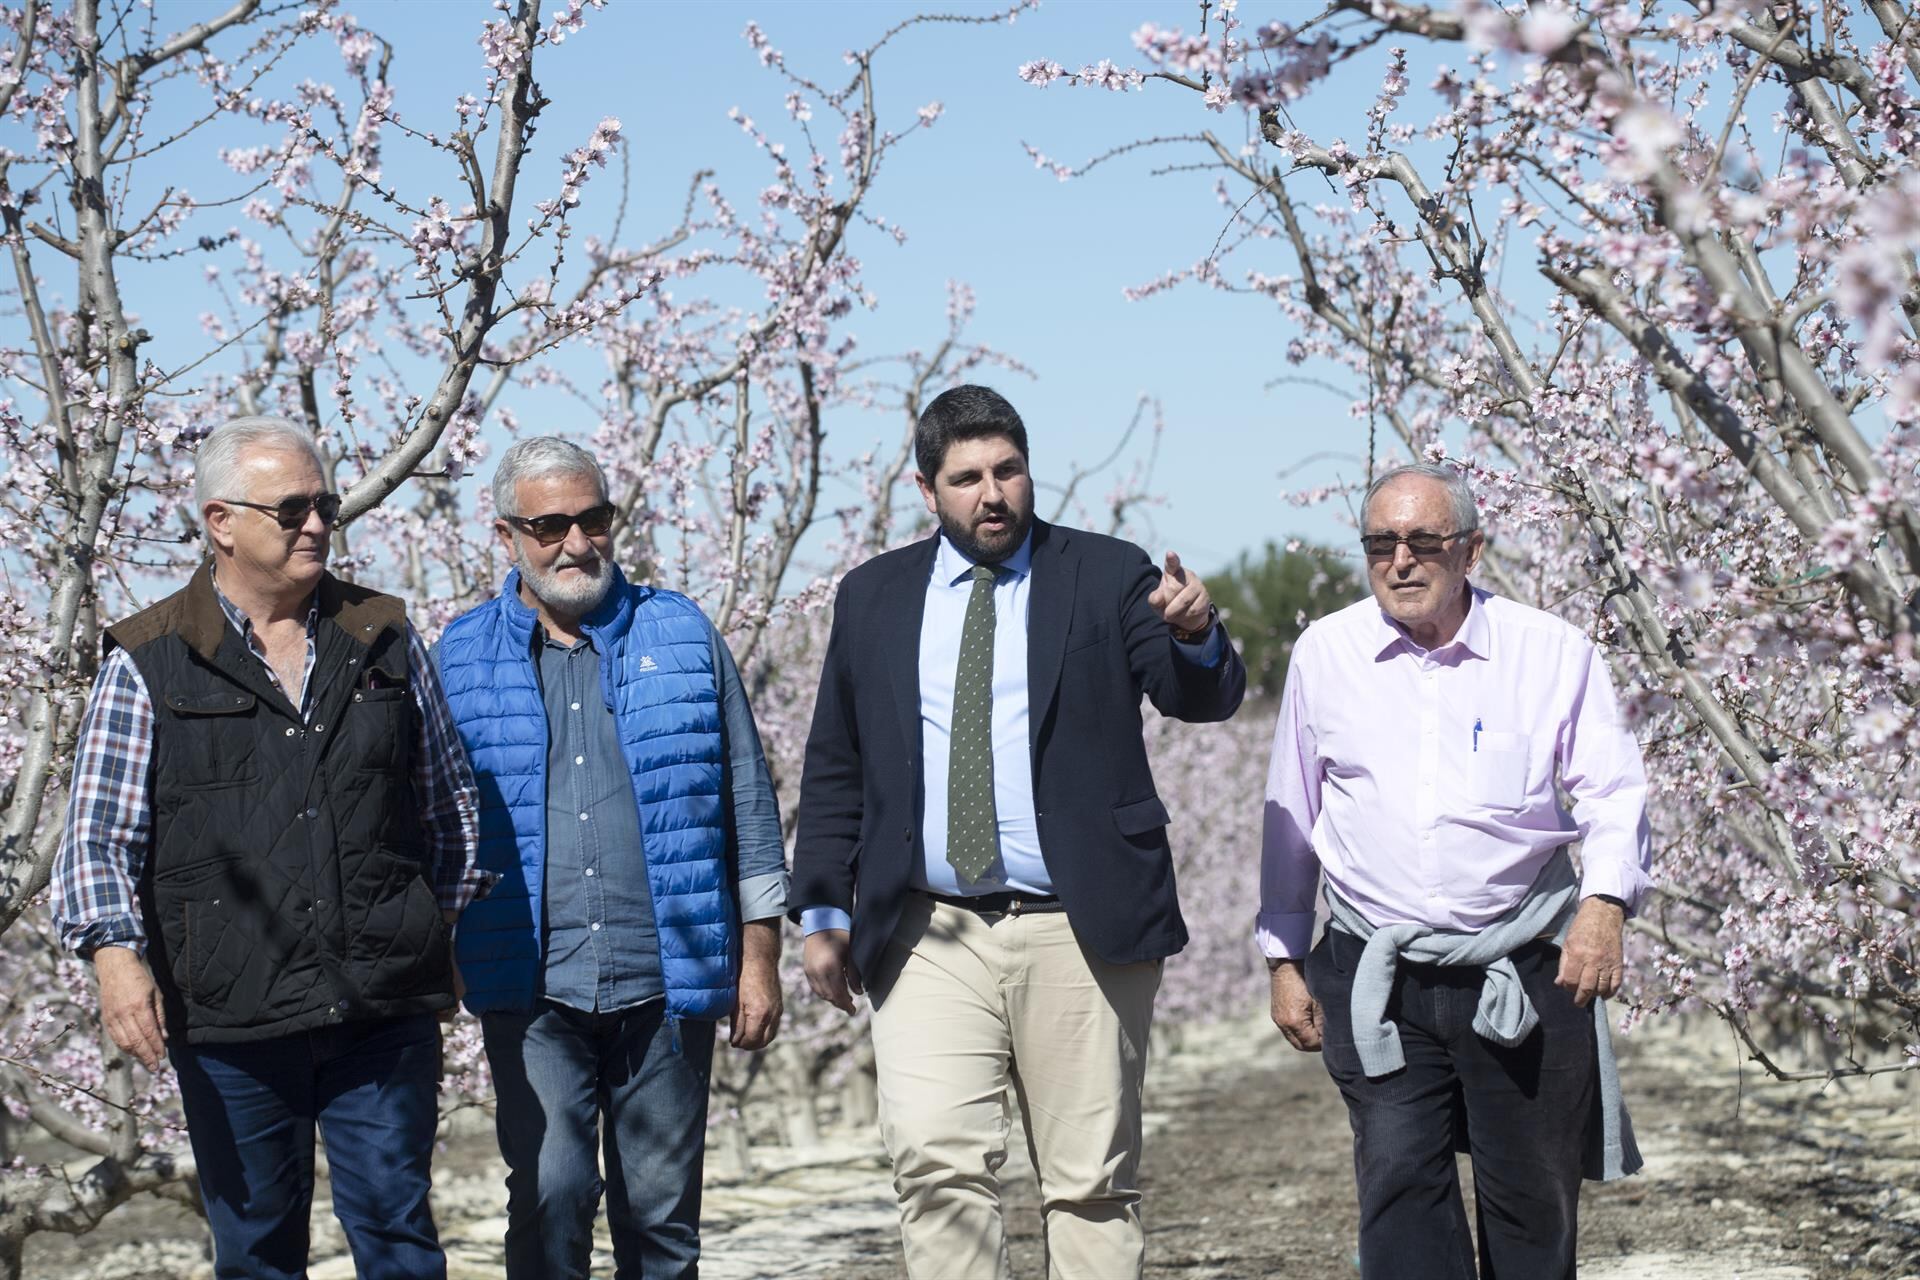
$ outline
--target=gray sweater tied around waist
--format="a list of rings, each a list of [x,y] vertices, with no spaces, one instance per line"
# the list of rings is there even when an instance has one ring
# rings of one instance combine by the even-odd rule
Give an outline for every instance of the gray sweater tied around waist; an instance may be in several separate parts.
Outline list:
[[[1485,977],[1472,1028],[1483,1038],[1508,1048],[1519,1044],[1538,1026],[1538,1015],[1509,956],[1529,941],[1548,936],[1562,946],[1579,904],[1579,882],[1566,846],[1556,850],[1521,902],[1479,932],[1450,931],[1413,923],[1375,927],[1330,887],[1326,888],[1332,926],[1366,943],[1351,988],[1351,1023],[1357,1055],[1368,1078],[1382,1077],[1406,1066],[1398,1030],[1385,1012],[1399,962],[1485,968]],[[1582,1175],[1592,1181],[1611,1181],[1637,1172],[1643,1165],[1621,1092],[1604,1000],[1592,1000],[1597,1061],[1596,1117],[1589,1126]]]

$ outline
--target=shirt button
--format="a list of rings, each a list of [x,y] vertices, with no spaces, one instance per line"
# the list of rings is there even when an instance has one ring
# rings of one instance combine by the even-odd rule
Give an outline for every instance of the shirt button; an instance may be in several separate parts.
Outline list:
[[[587,868],[584,873],[586,876],[591,877],[595,875],[595,868]]]
[[[570,704],[570,709],[577,711],[581,709],[581,704],[577,701]]]
[[[313,906],[313,910],[323,910],[327,904],[325,898],[319,898],[314,901]]]
[[[576,755],[573,762],[577,765],[584,765],[584,755]]]
[[[578,816],[581,821],[587,821],[590,815],[586,812],[581,812]]]
[[[315,732],[324,732],[327,727],[323,724],[315,724]]]
[[[592,931],[600,931],[602,927],[601,923],[596,921],[592,923],[591,928]]]
[[[1441,895],[1438,890],[1430,890],[1427,895],[1429,899],[1439,899]]]
[[[318,815],[318,809],[311,807],[304,811],[304,817],[309,820],[317,819]]]
[[[290,727],[285,730],[285,736],[291,738],[295,736],[297,731],[295,727]]]

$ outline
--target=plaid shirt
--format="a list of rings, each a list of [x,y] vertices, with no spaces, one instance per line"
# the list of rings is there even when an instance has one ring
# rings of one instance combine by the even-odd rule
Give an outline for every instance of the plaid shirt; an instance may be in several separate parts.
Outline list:
[[[85,956],[102,945],[127,946],[144,955],[146,943],[136,892],[151,850],[150,770],[153,746],[153,705],[142,677],[126,650],[115,648],[100,668],[80,731],[64,830],[55,864],[52,892],[55,923],[64,946]],[[410,671],[420,728],[414,755],[413,783],[432,860],[432,882],[443,910],[461,912],[490,877],[477,868],[477,789],[437,675],[421,637],[407,625]],[[280,682],[246,616],[215,589],[223,611],[279,688]],[[317,606],[308,613],[306,658],[297,703],[306,715],[315,656]]]

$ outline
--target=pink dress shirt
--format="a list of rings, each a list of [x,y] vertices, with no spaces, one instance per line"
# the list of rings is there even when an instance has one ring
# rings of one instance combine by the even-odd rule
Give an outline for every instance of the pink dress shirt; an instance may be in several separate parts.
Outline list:
[[[1634,906],[1648,882],[1649,849],[1643,765],[1637,743],[1622,723],[1605,662],[1582,633],[1551,615],[1474,588],[1467,618],[1452,641],[1429,652],[1414,644],[1371,597],[1313,623],[1296,644],[1287,676],[1267,783],[1257,941],[1268,957],[1304,957],[1312,943],[1319,873],[1374,926],[1408,923],[1478,932],[1519,902],[1554,849],[1580,839],[1581,895],[1608,894]]]

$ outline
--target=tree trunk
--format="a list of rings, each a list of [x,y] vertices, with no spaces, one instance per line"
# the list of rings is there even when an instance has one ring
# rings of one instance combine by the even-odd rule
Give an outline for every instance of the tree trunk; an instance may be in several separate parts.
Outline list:
[[[863,1036],[851,1052],[852,1064],[842,1090],[842,1115],[844,1123],[851,1127],[862,1127],[873,1124],[877,1119],[877,1078],[874,1053],[870,1037]]]
[[[716,1128],[714,1145],[718,1150],[722,1175],[737,1178],[745,1178],[751,1175],[753,1168],[750,1143],[743,1117],[736,1108],[729,1106],[722,1110]]]
[[[775,1047],[781,1082],[782,1111],[788,1146],[798,1149],[811,1149],[819,1144],[819,1119],[816,1081],[807,1068],[804,1052],[789,1041],[781,1041]]]

